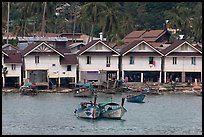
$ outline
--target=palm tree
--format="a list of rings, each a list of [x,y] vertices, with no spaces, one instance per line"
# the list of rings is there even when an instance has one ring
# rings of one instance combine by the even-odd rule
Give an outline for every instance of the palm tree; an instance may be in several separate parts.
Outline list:
[[[11,2],[11,6],[13,7],[11,10],[11,12],[15,11],[15,12],[12,17],[13,17],[13,29],[14,33],[18,35],[20,34],[21,36],[25,36],[30,35],[28,34],[32,31],[31,30],[29,27],[29,18],[31,17],[33,9],[34,2],[29,3],[21,2],[13,2],[12,4]],[[16,8],[20,10],[15,10]]]
[[[123,16],[122,15],[120,11],[120,5],[119,3],[111,2],[106,2],[105,5],[105,10],[101,11],[100,15],[99,13],[100,20],[100,24],[103,30],[102,30],[104,35],[105,35],[107,40],[109,40],[109,39],[111,35],[112,34],[118,30],[118,27],[119,17]]]
[[[46,24],[45,20],[45,16],[46,10],[47,2],[44,2],[43,14],[42,21],[42,29],[41,27],[42,36],[46,35],[44,34],[45,32],[45,24]]]
[[[106,9],[106,7],[104,3],[102,2],[90,2],[86,3],[86,4],[82,6],[80,13],[80,16],[83,18],[88,20],[91,24],[91,29],[89,37],[88,42],[90,41],[90,36],[92,41],[93,39],[93,31],[97,22],[99,21],[99,14],[102,10]]]

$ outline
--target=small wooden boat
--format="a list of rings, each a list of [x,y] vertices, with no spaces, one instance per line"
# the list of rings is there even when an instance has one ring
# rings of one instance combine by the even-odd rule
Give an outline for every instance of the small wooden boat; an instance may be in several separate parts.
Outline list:
[[[74,97],[92,97],[94,93],[94,89],[93,85],[87,84],[76,84],[76,87],[79,87],[75,90],[74,95]]]
[[[28,83],[24,84],[24,85],[20,87],[19,91],[21,95],[33,95],[31,96],[36,95],[38,94],[37,87],[35,85]]]
[[[193,86],[192,90],[196,95],[201,96],[202,96],[202,87],[198,85],[194,85],[196,86]]]
[[[121,119],[122,117],[125,113],[126,112],[128,111],[123,107],[125,98],[122,98],[122,102],[120,106],[118,103],[108,102],[104,103],[100,103],[99,106],[100,110],[101,108],[101,115],[99,115],[103,118],[117,119]]]
[[[138,95],[128,95],[126,99],[127,99],[128,102],[141,103],[145,103],[143,101],[145,97],[145,95],[144,94],[140,94]]]
[[[74,112],[75,113],[77,117],[90,119],[94,119],[99,118],[100,114],[100,110],[101,110],[97,104],[96,103],[96,98],[97,98],[95,94],[94,99],[94,103],[90,102],[82,102],[81,101],[80,106],[77,110],[76,108]]]
[[[92,97],[93,93],[89,88],[81,88],[77,90],[76,90],[74,94],[74,97]]]

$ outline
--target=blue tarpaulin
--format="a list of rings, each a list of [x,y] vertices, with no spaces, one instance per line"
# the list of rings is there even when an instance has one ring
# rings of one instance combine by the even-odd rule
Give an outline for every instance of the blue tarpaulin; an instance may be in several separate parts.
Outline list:
[[[76,84],[76,86],[83,87],[90,87],[90,84]]]

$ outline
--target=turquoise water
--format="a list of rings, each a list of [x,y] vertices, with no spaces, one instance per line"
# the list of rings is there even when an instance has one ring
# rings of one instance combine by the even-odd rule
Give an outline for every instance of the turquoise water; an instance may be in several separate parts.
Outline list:
[[[128,110],[122,118],[122,120],[113,120],[105,119],[93,120],[77,118],[74,114],[74,110],[81,101],[90,101],[90,98],[81,98],[73,97],[73,93],[41,93],[38,95],[33,97],[29,96],[22,96],[17,93],[2,93],[2,134],[5,135],[167,135],[202,135],[202,97],[191,95],[147,95],[144,100],[146,102],[141,104],[135,103],[125,102],[124,106]],[[99,94],[97,102],[111,101],[111,99],[116,102],[121,103],[121,97],[124,95],[111,95]]]

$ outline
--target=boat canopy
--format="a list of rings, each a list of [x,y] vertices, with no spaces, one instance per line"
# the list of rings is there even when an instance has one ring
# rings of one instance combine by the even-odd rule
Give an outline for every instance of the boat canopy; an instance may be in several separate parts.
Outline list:
[[[105,103],[99,103],[99,105],[103,107],[109,105],[114,106],[118,106],[120,104],[111,102],[107,102]]]
[[[26,83],[22,86],[28,86],[26,87],[32,86],[32,83]]]

